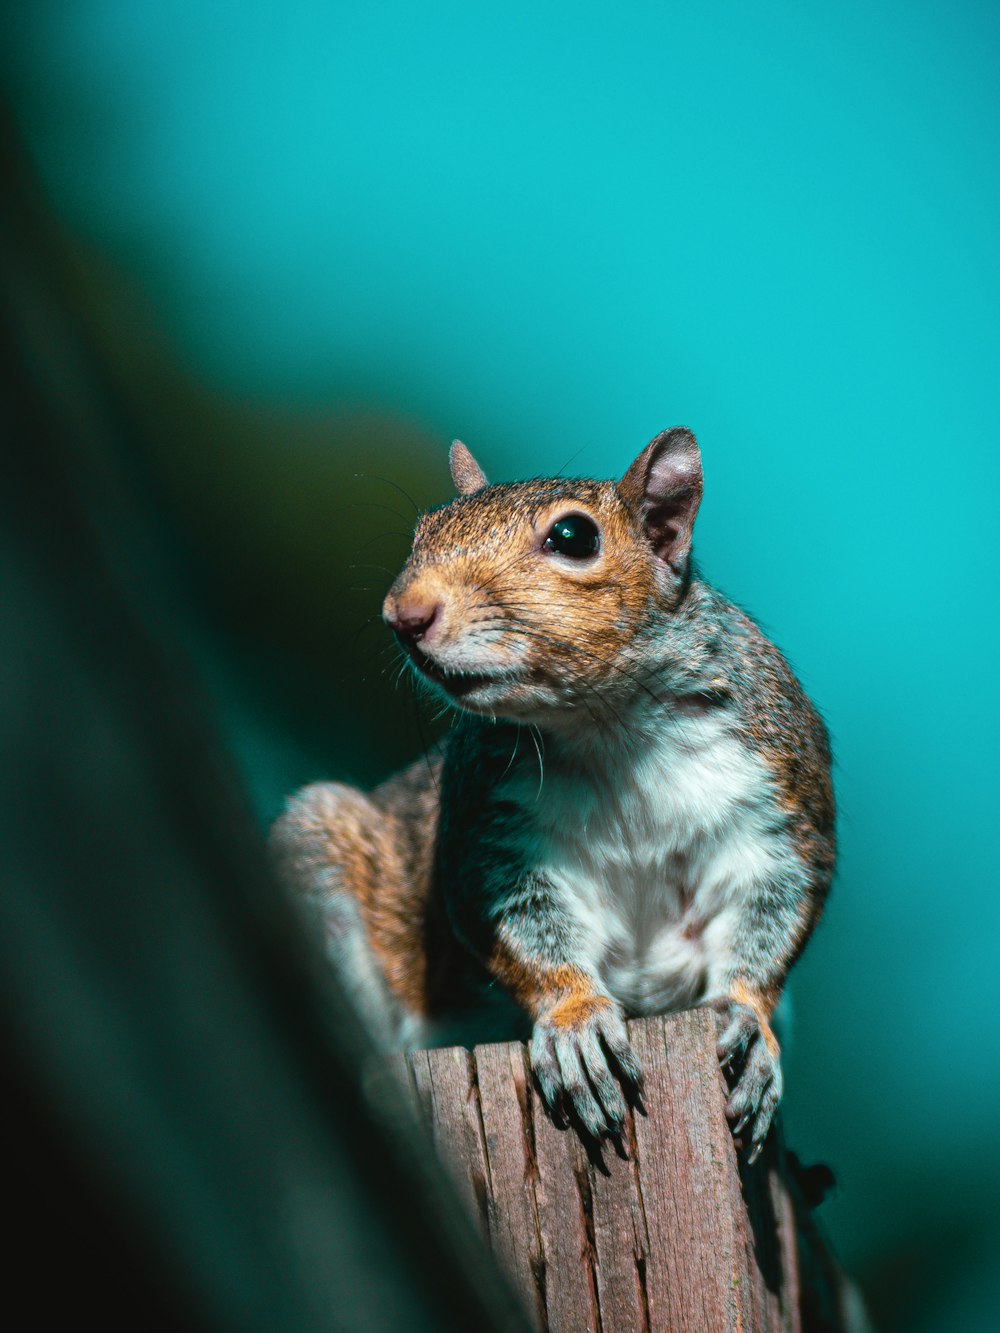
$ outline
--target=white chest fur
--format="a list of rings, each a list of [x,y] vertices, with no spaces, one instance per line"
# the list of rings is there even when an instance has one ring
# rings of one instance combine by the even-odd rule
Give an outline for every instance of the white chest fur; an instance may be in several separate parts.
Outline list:
[[[700,1002],[723,993],[739,918],[761,886],[786,873],[793,855],[787,836],[777,829],[775,789],[764,763],[733,736],[722,716],[670,716],[639,740],[596,747],[547,761],[540,792],[521,795],[529,814],[536,864],[562,893],[589,962],[611,992],[631,1013],[656,1012]]]

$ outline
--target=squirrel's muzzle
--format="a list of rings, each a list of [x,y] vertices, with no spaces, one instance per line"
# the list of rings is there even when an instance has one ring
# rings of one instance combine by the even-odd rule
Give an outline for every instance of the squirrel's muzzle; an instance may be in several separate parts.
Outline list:
[[[443,606],[441,601],[431,596],[413,592],[395,596],[390,592],[383,606],[383,620],[405,645],[428,641],[441,623]]]

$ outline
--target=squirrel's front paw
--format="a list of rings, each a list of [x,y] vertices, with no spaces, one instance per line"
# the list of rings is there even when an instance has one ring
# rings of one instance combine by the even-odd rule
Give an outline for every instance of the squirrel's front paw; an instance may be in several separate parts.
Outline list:
[[[717,1051],[721,1065],[732,1079],[731,1090],[726,1109],[738,1146],[749,1146],[748,1161],[752,1164],[759,1155],[781,1098],[783,1084],[778,1045],[770,1029],[748,1005],[729,1000],[717,1003],[715,1007],[722,1016]]]
[[[530,1047],[531,1064],[546,1103],[555,1114],[568,1109],[595,1140],[606,1134],[619,1136],[625,1121],[627,1108],[619,1083],[630,1093],[638,1093],[641,1082],[641,1065],[631,1048],[622,1016],[612,1000],[603,996],[571,996],[558,1002],[535,1022]]]

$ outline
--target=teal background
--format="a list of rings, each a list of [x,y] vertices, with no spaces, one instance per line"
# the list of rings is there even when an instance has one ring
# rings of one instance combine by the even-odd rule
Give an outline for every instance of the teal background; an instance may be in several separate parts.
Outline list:
[[[185,638],[265,821],[286,789],[324,770],[373,780],[420,738],[367,740],[378,728],[379,680],[356,708],[349,667],[327,661],[314,623],[372,614],[405,549],[406,502],[377,489],[355,505],[358,468],[414,486],[421,504],[447,498],[444,447],[461,434],[495,480],[544,472],[617,475],[660,427],[684,422],[701,438],[707,479],[696,547],[705,573],[755,614],[787,653],[829,721],[836,748],[843,856],[828,915],[793,978],[794,1022],[787,1063],[786,1132],[801,1156],[833,1164],[840,1187],[821,1215],[886,1328],[975,1330],[991,1323],[998,1224],[996,957],[1000,926],[997,886],[997,447],[1000,289],[999,10],[978,4],[788,5],[402,5],[90,2],[10,7],[4,63],[7,94],[72,258],[80,306],[147,424],[150,464],[203,600]],[[339,545],[345,524],[385,565],[348,597]],[[402,505],[387,536],[374,504]]]

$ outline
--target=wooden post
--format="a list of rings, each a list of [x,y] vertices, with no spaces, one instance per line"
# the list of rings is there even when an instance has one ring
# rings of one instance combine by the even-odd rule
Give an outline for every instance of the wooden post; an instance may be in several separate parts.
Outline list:
[[[864,1328],[859,1302],[836,1269],[788,1170],[779,1130],[774,1132],[758,1163],[749,1168],[738,1157],[724,1113],[724,1084],[715,1053],[716,1035],[712,1013],[703,1009],[630,1022],[631,1039],[645,1069],[644,1112],[630,1113],[621,1152],[609,1143],[587,1150],[575,1130],[556,1128],[533,1089],[525,1047],[518,1043],[419,1051],[393,1058],[398,1079],[430,1131],[439,1154],[453,1175],[470,1217],[519,1293],[535,1329],[553,1333],[761,1333]]]

